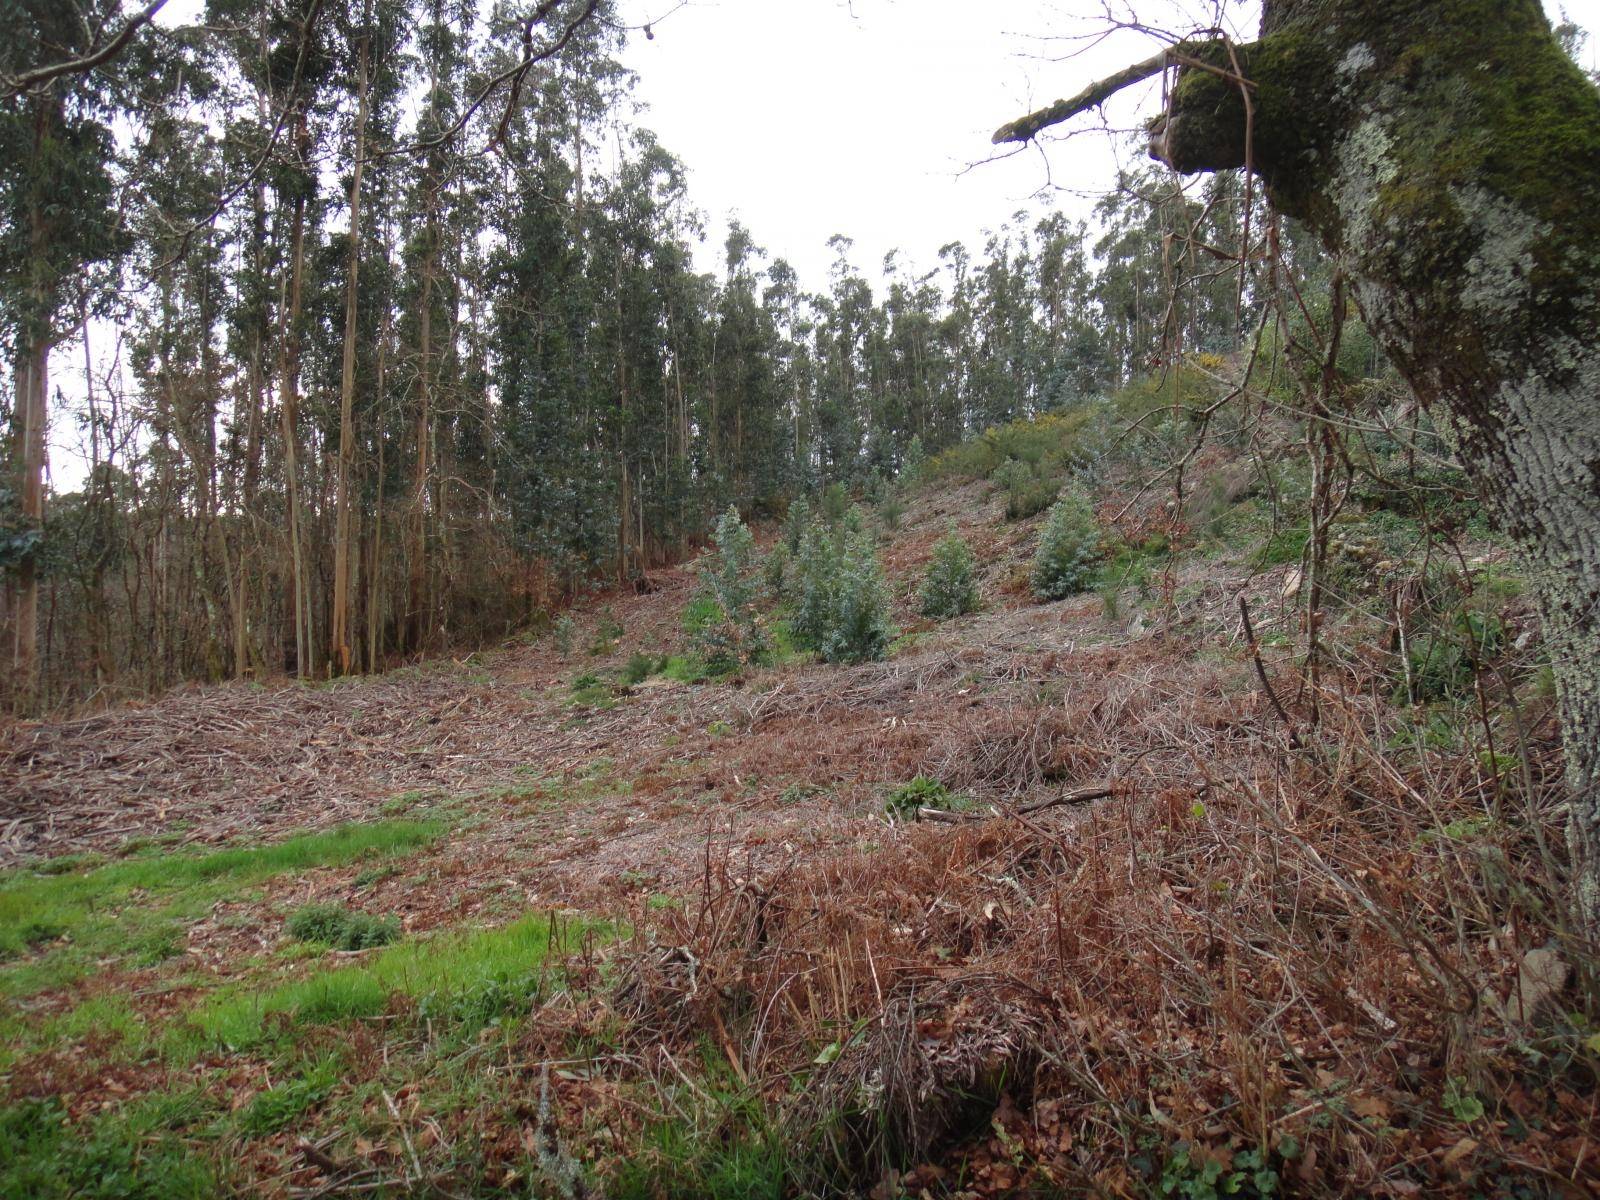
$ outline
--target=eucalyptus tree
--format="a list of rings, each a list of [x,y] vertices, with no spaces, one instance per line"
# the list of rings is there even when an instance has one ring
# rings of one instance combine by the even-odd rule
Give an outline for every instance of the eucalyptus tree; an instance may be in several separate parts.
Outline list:
[[[107,75],[83,71],[52,74],[57,65],[93,54],[102,44],[95,31],[116,26],[124,16],[120,0],[69,6],[23,0],[0,2],[0,77],[9,83],[0,96],[0,335],[10,367],[13,394],[8,478],[9,508],[0,547],[0,564],[14,572],[11,624],[14,695],[23,710],[34,705],[38,686],[39,543],[43,536],[45,456],[51,350],[64,336],[64,317],[82,307],[74,303],[92,283],[91,267],[116,260],[127,246],[118,213],[116,150],[112,127],[122,109],[117,83]]]
[[[1335,259],[1367,327],[1419,399],[1444,411],[1455,428],[1460,454],[1498,523],[1524,545],[1552,654],[1565,742],[1576,914],[1590,935],[1600,935],[1600,419],[1600,208],[1600,92],[1565,52],[1537,0],[1461,0],[1425,5],[1392,5],[1370,0],[1266,0],[1258,41],[1238,46],[1208,34],[1162,51],[1143,63],[1000,129],[996,141],[1021,141],[1102,101],[1120,87],[1183,63],[1165,114],[1151,124],[1152,154],[1182,173],[1248,168],[1259,176],[1276,211],[1307,223]]]

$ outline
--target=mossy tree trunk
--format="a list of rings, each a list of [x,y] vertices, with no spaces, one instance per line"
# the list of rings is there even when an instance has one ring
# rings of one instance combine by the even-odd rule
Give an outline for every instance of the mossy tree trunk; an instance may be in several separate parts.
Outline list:
[[[1577,917],[1590,936],[1600,933],[1600,94],[1561,50],[1536,0],[1266,0],[1261,40],[1245,47],[1191,43],[1167,116],[1154,130],[1153,151],[1183,172],[1252,166],[1278,210],[1311,225],[1342,264],[1365,321],[1419,398],[1446,411],[1458,435],[1461,456],[1502,528],[1519,539],[1530,565],[1554,663],[1571,795],[1570,841]],[[1250,82],[1248,107],[1229,68],[1236,60]]]

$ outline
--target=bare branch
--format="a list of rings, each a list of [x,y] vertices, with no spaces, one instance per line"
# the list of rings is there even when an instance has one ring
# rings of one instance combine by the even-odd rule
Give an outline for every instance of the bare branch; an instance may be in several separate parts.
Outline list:
[[[1155,55],[1094,84],[1070,99],[1057,101],[1046,107],[1001,127],[992,137],[992,143],[1026,142],[1046,128],[1067,120],[1091,108],[1099,107],[1118,92],[1161,73],[1170,65],[1179,61],[1182,45],[1164,49]]]
[[[47,65],[5,79],[2,86],[6,94],[14,95],[38,88],[66,75],[87,73],[116,57],[129,43],[140,28],[151,21],[168,0],[153,0],[144,9],[126,22],[111,39],[98,49],[78,58]]]

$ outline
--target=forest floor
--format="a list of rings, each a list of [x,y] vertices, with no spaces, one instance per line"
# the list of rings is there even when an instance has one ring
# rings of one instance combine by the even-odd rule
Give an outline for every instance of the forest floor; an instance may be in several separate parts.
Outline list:
[[[759,1196],[848,1189],[876,1195],[1583,1195],[1600,1181],[1586,1027],[1533,1031],[1571,974],[1550,944],[1547,888],[1530,863],[1559,841],[1557,753],[1548,706],[1521,717],[1516,804],[1471,738],[1428,741],[1436,714],[1396,711],[1374,689],[1378,631],[1350,621],[1311,732],[1297,665],[1295,570],[1247,539],[1128,569],[1099,594],[1041,606],[1025,587],[1037,521],[1009,522],[985,483],[918,496],[883,546],[901,634],[884,663],[832,667],[797,657],[711,681],[681,669],[693,565],[653,575],[653,592],[601,596],[580,608],[567,653],[549,635],[358,681],[208,685],[82,718],[0,727],[0,1195],[476,1195]],[[979,554],[986,607],[939,625],[914,615],[914,591],[933,544],[954,520]],[[922,822],[886,815],[885,799],[920,777],[957,802]],[[352,922],[345,950],[291,935],[306,911]],[[1248,604],[1263,657],[1253,658],[1238,615]]]

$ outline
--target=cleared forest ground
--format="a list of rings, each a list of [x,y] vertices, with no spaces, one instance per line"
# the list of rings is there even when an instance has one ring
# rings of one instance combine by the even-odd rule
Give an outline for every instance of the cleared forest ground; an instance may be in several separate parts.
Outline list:
[[[766,1195],[852,1190],[877,1195],[1581,1195],[1599,1180],[1583,1030],[1548,1025],[1570,971],[1548,946],[1549,886],[1533,865],[1560,845],[1556,752],[1548,710],[1525,715],[1514,799],[1471,743],[1431,743],[1377,690],[1372,631],[1354,621],[1340,637],[1312,733],[1293,667],[1297,614],[1289,565],[1262,565],[1243,548],[1170,560],[1158,584],[1039,606],[1025,594],[1034,522],[1008,523],[984,484],[923,495],[884,542],[902,633],[888,661],[849,668],[794,661],[694,683],[658,669],[681,650],[692,569],[660,573],[650,594],[604,596],[581,609],[569,654],[548,637],[361,681],[204,687],[77,720],[10,725],[0,732],[0,951],[7,1184],[44,1195]],[[956,518],[984,569],[984,610],[940,625],[915,617],[910,600],[932,544]],[[297,913],[320,904],[392,925],[385,944],[336,950],[289,936]],[[885,797],[920,776],[961,799],[940,820],[888,819]],[[1259,667],[1238,620],[1243,595],[1264,645]],[[622,665],[638,655],[658,668],[626,683]]]

